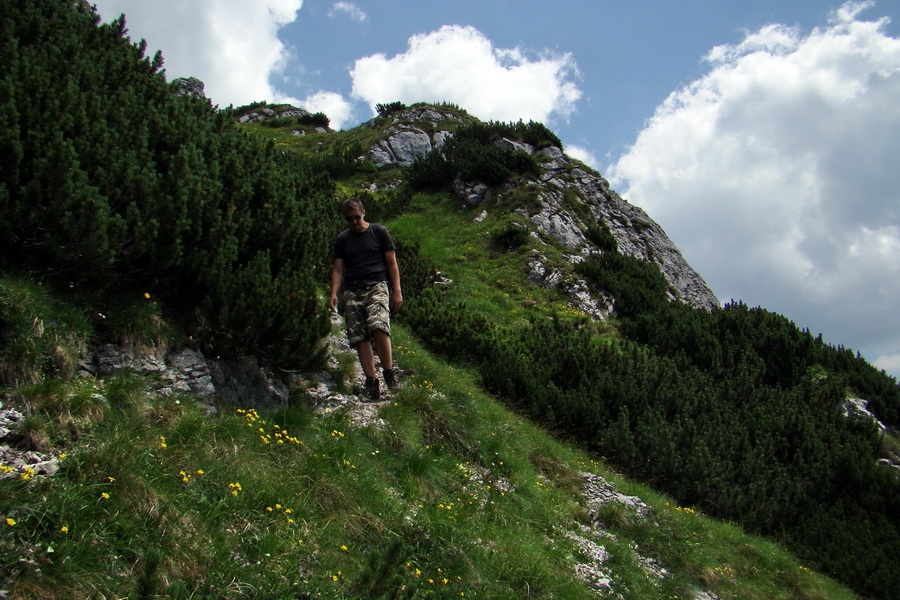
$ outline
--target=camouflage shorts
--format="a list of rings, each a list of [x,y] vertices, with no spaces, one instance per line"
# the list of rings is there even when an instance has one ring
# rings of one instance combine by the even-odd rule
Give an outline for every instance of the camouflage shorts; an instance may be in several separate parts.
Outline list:
[[[346,322],[348,339],[351,347],[363,341],[371,341],[371,331],[380,330],[390,335],[390,324],[389,291],[386,283],[379,283],[368,287],[356,290],[345,290],[341,300],[342,309]]]

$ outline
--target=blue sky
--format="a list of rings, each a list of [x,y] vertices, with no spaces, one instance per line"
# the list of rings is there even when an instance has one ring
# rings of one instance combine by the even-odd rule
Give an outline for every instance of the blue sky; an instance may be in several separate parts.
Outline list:
[[[734,298],[783,314],[830,342],[860,351],[867,359],[896,376],[900,374],[900,119],[900,1],[803,0],[633,0],[512,1],[508,0],[257,0],[101,0],[96,4],[105,21],[125,12],[131,36],[163,51],[168,77],[194,76],[204,81],[208,97],[221,106],[245,104],[256,100],[285,101],[329,115],[335,128],[350,128],[372,117],[376,102],[452,101],[484,120],[541,120],[561,137],[567,153],[597,168],[627,200],[645,209],[665,230],[723,303]]]

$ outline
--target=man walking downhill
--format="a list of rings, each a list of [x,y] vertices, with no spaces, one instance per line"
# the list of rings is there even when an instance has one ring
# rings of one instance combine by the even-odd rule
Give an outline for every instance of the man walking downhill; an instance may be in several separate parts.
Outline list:
[[[356,348],[361,366],[366,377],[365,393],[372,401],[380,398],[379,380],[375,369],[375,352],[380,359],[386,385],[392,389],[398,384],[398,370],[393,366],[390,332],[390,315],[400,310],[403,301],[394,243],[385,227],[365,221],[365,210],[360,199],[352,198],[344,202],[341,209],[350,227],[338,235],[335,242],[330,301],[332,310],[341,309],[344,314],[350,346]],[[343,290],[340,301],[337,294]]]

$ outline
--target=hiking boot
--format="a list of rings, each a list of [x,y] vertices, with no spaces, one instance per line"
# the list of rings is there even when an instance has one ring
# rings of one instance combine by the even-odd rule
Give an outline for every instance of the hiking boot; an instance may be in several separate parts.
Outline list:
[[[379,381],[377,377],[366,377],[364,388],[364,394],[371,400],[376,401],[380,399],[380,388]]]
[[[383,374],[384,378],[386,384],[389,389],[395,389],[399,384],[399,380],[400,370],[395,366],[394,368],[388,369],[383,370]]]

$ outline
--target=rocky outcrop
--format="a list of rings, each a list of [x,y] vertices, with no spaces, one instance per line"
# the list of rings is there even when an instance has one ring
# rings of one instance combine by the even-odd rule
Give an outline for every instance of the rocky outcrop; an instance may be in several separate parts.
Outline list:
[[[141,375],[154,375],[160,383],[157,392],[166,397],[182,393],[192,393],[203,399],[211,399],[217,392],[213,384],[208,360],[199,352],[189,349],[182,349],[163,356],[157,350],[139,351],[108,344],[101,347],[96,351],[93,364],[83,365],[89,373],[101,376],[108,376],[125,369]]]
[[[509,139],[500,139],[497,144],[515,151],[525,152],[535,157],[543,169],[539,180],[526,184],[517,181],[497,190],[482,182],[457,180],[453,184],[453,193],[466,207],[477,208],[521,185],[534,185],[538,200],[535,206],[517,209],[517,213],[530,220],[540,235],[570,249],[570,261],[575,262],[598,250],[585,238],[589,227],[604,224],[616,240],[620,252],[656,264],[671,288],[670,296],[696,307],[710,310],[719,306],[718,300],[699,274],[693,270],[661,227],[642,210],[621,198],[600,175],[565,155],[560,148],[551,146],[537,150],[529,144]],[[376,118],[363,126],[384,128],[378,139],[365,156],[379,169],[408,166],[431,150],[440,149],[450,133],[447,128],[460,122],[459,117],[443,113],[428,105],[418,105],[399,112],[386,125]],[[585,284],[566,282],[568,294],[574,306],[595,318],[604,318],[609,312],[610,299],[591,300]],[[554,268],[544,264],[531,264],[532,280],[548,285]]]
[[[608,514],[617,514],[623,519],[653,522],[653,510],[639,497],[625,495],[602,476],[586,471],[579,475],[582,479],[581,505],[587,518],[575,524],[572,530],[560,532],[573,546],[573,553],[578,561],[575,567],[576,576],[602,597],[615,598],[624,597],[616,591],[623,583],[617,580],[615,568],[610,565],[613,554],[607,546],[616,547],[618,553],[625,553],[627,562],[639,565],[650,583],[659,587],[671,574],[658,560],[644,555],[637,543],[632,542],[626,546],[607,528]],[[704,590],[696,589],[686,589],[685,597],[694,600],[718,600],[717,596]]]
[[[540,232],[574,251],[583,253],[586,243],[585,232],[589,225],[606,224],[616,241],[620,252],[656,264],[680,300],[696,307],[710,309],[720,306],[718,300],[699,274],[693,270],[661,227],[642,210],[630,204],[609,188],[609,183],[598,174],[585,168],[565,155],[557,148],[547,148],[536,155],[541,162],[544,172],[541,178],[540,209],[527,215]],[[585,207],[590,215],[590,222],[586,222],[581,216]],[[572,202],[578,202],[583,210],[573,210]]]
[[[890,427],[886,426],[869,408],[870,401],[853,397],[848,397],[844,402],[842,406],[845,417],[859,419],[873,425],[882,437],[891,435],[894,430]],[[890,450],[890,446],[886,445],[882,448],[885,455],[877,459],[876,464],[882,467],[889,468],[900,478],[900,454]]]
[[[479,206],[488,199],[491,188],[486,184],[479,182],[466,182],[458,179],[453,182],[453,190],[455,197],[463,201],[464,205],[471,208]]]
[[[423,156],[435,147],[432,136],[425,132],[415,129],[407,129],[403,130],[396,128],[390,132],[388,137],[375,143],[368,152],[367,158],[379,169],[410,166],[419,157]]]
[[[175,79],[170,83],[177,96],[191,96],[199,98],[206,98],[205,93],[205,84],[199,79],[192,77],[180,78]]]
[[[289,395],[289,383],[269,370],[262,367],[255,358],[246,357],[223,360],[208,359],[198,351],[190,349],[181,349],[162,356],[156,351],[137,352],[109,344],[98,349],[93,364],[83,365],[89,374],[108,376],[122,369],[126,369],[141,375],[152,375],[160,382],[155,391],[165,397],[187,392],[206,402],[210,411],[214,410],[214,403],[236,406],[252,405],[261,407],[276,406],[287,402]]]
[[[383,129],[379,139],[369,149],[366,158],[380,170],[399,167],[408,167],[417,159],[434,149],[440,149],[451,134],[445,127],[451,123],[457,123],[461,120],[452,114],[440,112],[431,106],[412,106],[392,115],[390,123]],[[363,126],[375,127],[377,119],[363,124]]]
[[[237,119],[239,123],[254,123],[270,119],[297,117],[308,117],[312,115],[309,111],[299,108],[284,104],[285,105],[260,105],[241,115]]]
[[[14,477],[28,479],[33,477],[54,475],[59,469],[59,453],[43,452],[29,448],[22,435],[18,431],[24,421],[24,415],[15,409],[5,408],[0,403],[0,479]]]

